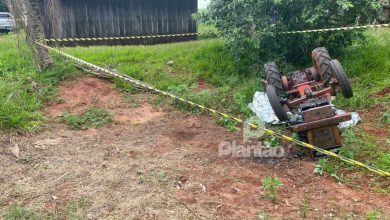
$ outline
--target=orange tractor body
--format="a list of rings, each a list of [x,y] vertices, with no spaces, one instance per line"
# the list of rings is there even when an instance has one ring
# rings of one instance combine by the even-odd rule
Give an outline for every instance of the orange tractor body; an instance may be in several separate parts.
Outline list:
[[[337,115],[331,101],[336,92],[341,92],[345,98],[349,98],[353,96],[352,90],[347,77],[339,61],[331,59],[328,52],[325,48],[317,48],[312,52],[313,67],[303,70],[291,72],[283,76],[279,74],[277,67],[274,62],[265,64],[266,82],[266,92],[272,107],[279,120],[283,122],[287,122],[292,130],[299,135],[300,139],[314,145],[337,153],[342,145],[341,137],[341,133],[338,127],[339,123],[351,120],[351,113]],[[325,155],[317,155],[316,152],[311,152],[312,157],[321,157]]]

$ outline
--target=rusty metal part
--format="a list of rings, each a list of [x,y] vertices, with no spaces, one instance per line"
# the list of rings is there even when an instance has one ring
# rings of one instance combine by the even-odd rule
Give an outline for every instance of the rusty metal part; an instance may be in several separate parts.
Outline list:
[[[323,106],[309,109],[310,110],[303,111],[302,114],[304,121],[305,122],[311,122],[325,119],[333,117],[335,115],[332,109],[332,106],[328,105],[327,106]]]
[[[332,126],[325,127],[323,128],[315,129],[308,131],[307,132],[307,139],[309,143],[313,144],[317,144],[321,145],[319,147],[332,152],[336,153],[340,152],[342,144],[341,132],[337,126],[338,125],[334,125]],[[312,151],[308,152],[308,154],[311,157],[315,159],[320,159],[326,157],[326,155],[322,154]]]
[[[333,116],[335,117],[320,120],[316,121],[309,122],[291,126],[291,129],[295,132],[299,132],[306,131],[319,128],[328,126],[332,125],[336,125],[340,123],[341,122],[352,120],[351,113],[344,113],[346,114],[339,115]]]
[[[282,80],[283,88],[286,92],[287,91],[290,89],[288,80],[287,76],[282,76]]]
[[[310,88],[315,91],[317,91],[321,89],[322,88],[324,87],[320,85],[320,84],[313,81],[309,81],[311,82],[307,82],[310,84]],[[290,89],[287,92],[286,90],[286,94],[291,94],[296,93],[298,92],[298,88],[299,87],[295,86],[294,87]]]
[[[332,125],[334,126],[329,126],[321,128],[310,130],[307,133],[308,142],[312,144],[317,144],[319,147],[327,149],[330,148],[339,147],[342,145],[342,141],[340,133],[340,131],[337,126],[338,125]]]
[[[313,108],[325,106],[329,106],[330,105],[330,101],[325,97],[320,97],[320,98],[313,99],[315,98],[309,100],[309,101],[305,103],[300,105],[300,107],[301,111],[305,111],[310,109]]]
[[[288,101],[287,104],[289,107],[291,109],[299,105],[305,103],[308,99],[312,98],[310,97],[304,96],[302,97],[297,99],[291,100],[293,101]],[[313,92],[312,97],[319,97],[329,94],[331,94],[332,90],[332,88],[327,88],[317,92]]]
[[[306,82],[310,81],[307,73],[307,69],[305,72],[305,70],[303,71],[296,71],[289,74],[289,78],[290,80],[289,84],[292,85],[298,85],[304,83],[308,83]]]

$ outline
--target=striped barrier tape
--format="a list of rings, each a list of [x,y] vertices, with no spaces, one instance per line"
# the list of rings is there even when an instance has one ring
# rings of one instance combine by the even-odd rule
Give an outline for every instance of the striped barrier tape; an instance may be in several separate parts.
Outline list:
[[[110,37],[88,38],[61,38],[45,39],[39,40],[45,42],[72,42],[95,41],[99,41],[118,40],[141,39],[149,39],[162,38],[175,37],[196,36],[213,35],[217,35],[217,31],[209,31],[211,32],[195,33],[172,34],[164,35],[153,35],[137,36],[115,37]],[[331,32],[332,31],[346,31],[359,29],[378,28],[383,28],[390,27],[390,24],[379,24],[375,25],[353,26],[347,27],[331,28],[317,29],[297,31],[286,31],[273,33],[276,35],[300,34],[305,33]]]
[[[190,33],[176,34],[158,35],[154,35],[136,36],[116,37],[108,37],[88,38],[62,38],[44,39],[40,41],[51,42],[72,42],[93,41],[101,41],[116,40],[120,40],[141,39],[151,39],[160,38],[177,37],[196,36],[213,35],[214,35],[218,32],[206,32],[202,33]]]
[[[255,124],[247,122],[243,120],[227,114],[204,106],[182,98],[173,94],[160,90],[152,86],[127,76],[124,76],[115,72],[105,69],[76,57],[75,57],[64,52],[46,45],[38,41],[36,43],[41,46],[53,52],[69,59],[76,62],[76,63],[84,65],[114,77],[119,78],[123,80],[144,88],[155,92],[172,98],[176,100],[179,100],[192,106],[197,107],[201,109],[221,116],[225,118],[233,120],[238,123],[242,124],[246,124],[254,129],[259,129],[270,135],[275,136],[287,141],[294,143],[298,145],[318,152],[331,157],[337,158],[347,163],[364,168],[381,176],[390,177],[390,173],[369,165],[363,163],[337,154],[323,149],[307,143],[301,141],[288,136],[283,135],[266,128],[260,127]]]
[[[310,30],[294,31],[290,31],[278,32],[274,34],[281,35],[292,34],[311,33],[322,32],[341,31],[345,31],[359,29],[378,28],[383,28],[390,27],[390,24],[379,24],[377,25],[373,25],[355,26],[346,27],[334,28],[314,29]]]

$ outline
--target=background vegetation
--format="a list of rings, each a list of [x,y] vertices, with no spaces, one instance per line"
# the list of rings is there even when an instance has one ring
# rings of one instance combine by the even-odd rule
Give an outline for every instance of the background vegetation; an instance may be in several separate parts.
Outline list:
[[[8,8],[6,7],[5,0],[0,0],[0,12],[8,12]]]
[[[271,60],[278,60],[282,63],[292,64],[297,67],[310,63],[310,56],[311,50],[317,47],[326,46],[334,56],[341,55],[344,49],[357,40],[365,40],[362,31],[334,32],[319,33],[300,35],[274,35],[275,32],[313,29],[367,24],[384,21],[383,6],[388,5],[388,1],[366,0],[339,0],[335,1],[323,0],[300,0],[296,1],[286,0],[273,0],[269,1],[261,0],[212,0],[207,10],[202,11],[194,17],[203,23],[215,25],[221,36],[230,48],[240,69],[241,74],[253,71],[257,71],[256,64],[262,64]],[[283,70],[289,70],[288,66],[282,64]]]

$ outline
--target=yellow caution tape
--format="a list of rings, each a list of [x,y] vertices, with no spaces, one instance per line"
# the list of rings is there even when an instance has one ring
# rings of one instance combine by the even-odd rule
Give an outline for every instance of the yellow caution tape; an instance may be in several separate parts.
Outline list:
[[[61,38],[45,39],[39,40],[45,42],[72,42],[95,41],[107,41],[118,40],[141,39],[162,38],[177,37],[196,36],[217,35],[217,31],[208,31],[210,32],[196,33],[170,34],[164,35],[154,35],[136,36],[114,37],[109,37],[87,38]],[[332,32],[330,31],[346,31],[359,29],[378,28],[383,28],[390,27],[390,24],[379,24],[375,25],[354,26],[334,28],[314,29],[310,30],[292,31],[286,31],[273,33],[277,35],[300,34],[305,33]]]
[[[119,40],[140,39],[162,38],[176,37],[197,36],[214,35],[218,32],[205,32],[201,33],[191,33],[175,34],[159,35],[155,35],[135,36],[115,37],[108,37],[88,38],[61,38],[45,39],[39,41],[52,42],[72,42],[93,41],[98,41]]]
[[[378,25],[373,25],[355,26],[345,27],[333,28],[315,29],[310,30],[294,31],[287,31],[274,33],[280,35],[294,34],[309,33],[322,32],[341,31],[346,31],[360,29],[377,28],[381,28],[390,27],[390,24],[376,24]]]
[[[272,135],[291,142],[304,147],[318,152],[331,157],[337,158],[345,162],[350,164],[368,169],[368,170],[385,177],[390,177],[390,173],[379,169],[375,167],[356,161],[326,150],[290,137],[277,133],[273,131],[242,120],[224,113],[193,102],[182,98],[173,94],[160,90],[154,87],[140,81],[134,79],[100,67],[78,58],[59,50],[46,45],[38,41],[36,41],[37,44],[53,52],[65,57],[78,63],[89,67],[95,69],[104,73],[112,76],[129,82],[136,85],[150,90],[160,94],[164,95],[191,105],[212,113],[217,114],[225,118],[231,119],[237,122],[237,123],[246,124],[255,129],[260,129],[266,132],[267,134]]]

